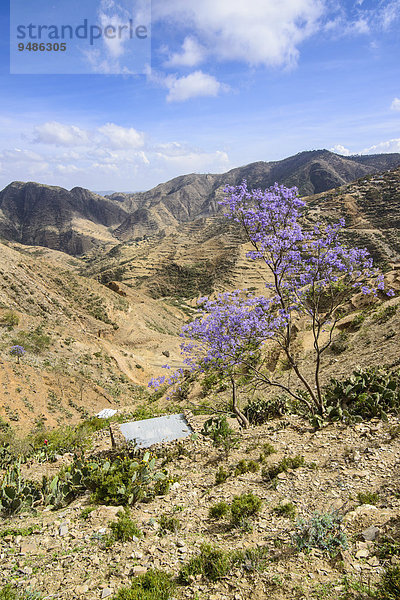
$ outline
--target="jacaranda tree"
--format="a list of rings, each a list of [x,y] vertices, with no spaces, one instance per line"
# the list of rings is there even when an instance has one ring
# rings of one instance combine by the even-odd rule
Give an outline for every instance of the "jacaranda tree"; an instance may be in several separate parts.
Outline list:
[[[325,223],[309,224],[302,214],[306,203],[299,198],[297,188],[287,188],[278,184],[266,190],[248,190],[245,180],[240,186],[225,188],[226,197],[221,203],[227,208],[227,217],[240,224],[253,248],[247,255],[250,261],[262,261],[266,271],[266,296],[256,296],[240,291],[219,295],[216,300],[202,299],[198,317],[184,327],[181,334],[185,340],[181,346],[185,364],[192,371],[204,371],[217,368],[231,380],[233,393],[232,407],[243,426],[247,424],[237,405],[235,380],[246,372],[256,386],[265,385],[281,388],[294,398],[307,406],[312,413],[324,416],[325,404],[320,381],[321,357],[330,346],[334,330],[344,304],[358,291],[375,295],[384,289],[383,277],[373,265],[367,250],[348,247],[341,239],[344,219],[333,225]],[[264,346],[268,340],[279,347],[284,354],[289,369],[297,375],[298,386],[294,389],[266,369],[261,359]],[[299,363],[295,340],[295,323],[304,320],[310,325],[313,339],[314,361],[312,377],[306,376]],[[169,379],[161,378],[169,383],[177,382],[182,374],[182,370]]]
[[[20,357],[22,357],[25,353],[25,349],[21,346],[19,345],[15,345],[10,348],[10,354],[17,357],[17,363],[21,362],[20,361]]]

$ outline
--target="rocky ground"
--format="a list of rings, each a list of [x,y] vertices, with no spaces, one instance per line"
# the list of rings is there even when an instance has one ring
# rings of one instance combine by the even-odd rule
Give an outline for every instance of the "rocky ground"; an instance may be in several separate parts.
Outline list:
[[[108,549],[104,543],[110,521],[117,519],[118,507],[93,506],[89,495],[79,498],[66,508],[58,511],[44,510],[0,521],[0,584],[15,583],[22,589],[30,588],[48,598],[97,600],[111,596],[135,577],[151,568],[160,568],[176,575],[181,565],[197,553],[205,541],[227,550],[265,546],[269,550],[264,568],[255,571],[243,564],[215,583],[194,576],[189,586],[179,586],[176,598],[194,598],[200,600],[294,599],[323,598],[339,598],[345,584],[344,576],[366,585],[378,579],[386,563],[377,557],[379,538],[400,514],[400,420],[391,418],[388,423],[376,420],[350,426],[335,423],[316,432],[302,419],[291,416],[240,432],[240,445],[227,456],[202,435],[179,443],[178,449],[171,446],[159,452],[175,482],[167,495],[133,507],[130,513],[144,535],[129,542],[116,542]],[[344,516],[344,528],[349,540],[349,547],[332,560],[318,549],[308,554],[296,551],[290,541],[297,521],[276,514],[273,509],[284,502],[293,502],[298,517],[307,518],[315,511],[339,510]],[[303,455],[305,460],[303,466],[278,475],[275,486],[262,478],[259,472],[231,475],[223,484],[215,485],[215,476],[219,467],[234,467],[242,459],[258,461],[266,443],[272,444],[276,452],[265,458],[262,467],[277,463],[286,456]],[[263,500],[262,511],[253,518],[251,530],[232,529],[226,519],[216,520],[209,517],[209,507],[221,500],[229,501],[242,492],[251,492]],[[161,533],[158,521],[162,515],[175,516],[182,525],[177,532]],[[376,492],[375,504],[360,504],[358,493]],[[65,455],[59,462],[67,462],[71,458]]]

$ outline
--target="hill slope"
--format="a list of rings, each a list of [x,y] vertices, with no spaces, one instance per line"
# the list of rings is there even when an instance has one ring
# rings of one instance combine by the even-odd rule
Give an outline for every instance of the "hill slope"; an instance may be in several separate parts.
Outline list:
[[[400,154],[392,154],[369,156],[342,157],[326,150],[317,150],[298,154],[280,161],[270,162],[258,162],[234,169],[224,174],[193,174],[179,177],[158,186],[147,192],[132,194],[112,194],[111,199],[122,201],[131,213],[116,231],[115,235],[124,241],[153,234],[163,229],[167,234],[178,224],[217,214],[221,210],[217,202],[224,196],[223,189],[226,185],[238,185],[246,178],[249,187],[268,188],[276,182],[290,187],[297,186],[301,195],[309,195],[323,192],[350,182],[364,176],[393,168],[400,164]]]
[[[118,278],[126,284],[154,297],[170,296],[188,299],[213,292],[244,287],[262,289],[263,279],[255,262],[250,266],[245,256],[249,248],[237,226],[222,215],[214,215],[180,225],[167,234],[159,233],[147,239],[136,242],[125,242],[102,254],[96,253],[86,264],[85,273],[102,281]],[[345,239],[354,246],[367,247],[377,263],[386,266],[400,264],[400,168],[379,175],[364,177],[352,183],[330,191],[306,197],[307,206],[306,215],[310,221],[327,219],[336,220],[344,216],[346,223]]]
[[[96,244],[103,244],[114,241],[109,228],[120,223],[127,216],[121,205],[109,199],[97,195],[85,189],[76,187],[69,191],[62,188],[34,183],[13,182],[0,193],[0,237],[25,244],[43,246],[77,255],[84,253]]]

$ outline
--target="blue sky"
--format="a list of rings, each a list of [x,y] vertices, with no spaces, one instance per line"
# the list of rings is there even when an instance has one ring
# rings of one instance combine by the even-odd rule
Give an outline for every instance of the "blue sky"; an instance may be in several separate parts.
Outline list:
[[[258,160],[277,160],[304,150],[328,148],[343,154],[400,151],[400,0],[337,0],[201,0],[153,0],[151,26],[151,62],[144,64],[145,75],[115,74],[123,65],[124,55],[103,44],[101,60],[92,61],[88,74],[72,75],[10,74],[9,10],[5,0],[0,1],[0,188],[14,180],[35,181],[70,188],[77,185],[97,190],[144,190],[175,176],[192,172],[219,172]],[[118,0],[93,0],[99,11],[118,12]],[[57,0],[58,11],[72,5],[64,0]],[[40,0],[41,7],[53,6],[56,0]],[[79,16],[79,2],[74,10],[74,17]]]

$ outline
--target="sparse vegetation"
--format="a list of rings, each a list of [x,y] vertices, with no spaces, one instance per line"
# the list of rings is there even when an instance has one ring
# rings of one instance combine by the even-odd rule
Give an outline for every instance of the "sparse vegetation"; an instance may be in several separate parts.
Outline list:
[[[359,492],[357,495],[357,499],[360,505],[364,504],[375,505],[380,501],[379,493],[375,492],[368,491],[366,492]]]
[[[217,471],[215,475],[215,484],[218,485],[223,483],[227,480],[229,476],[229,472],[225,470],[224,469],[222,466],[220,466]]]
[[[387,414],[398,414],[400,410],[400,370],[392,371],[385,368],[356,369],[351,376],[341,381],[333,379],[325,388],[326,418],[330,420],[358,421],[364,419],[370,419],[376,417],[387,420]]]
[[[43,326],[39,326],[34,329],[30,331],[19,331],[17,335],[11,341],[14,346],[22,346],[26,350],[34,354],[40,354],[49,348],[51,343],[51,338],[49,334],[43,332]]]
[[[390,305],[388,306],[384,306],[377,311],[374,316],[374,321],[375,321],[380,324],[382,324],[389,320],[390,318],[396,314],[398,306],[396,305]]]
[[[216,519],[220,519],[226,516],[230,513],[230,506],[227,502],[223,501],[222,501],[215,504],[210,508],[209,513],[210,518]]]
[[[259,463],[253,460],[251,460],[247,461],[243,459],[239,461],[234,469],[234,475],[240,475],[245,474],[250,472],[253,473],[259,471],[260,467]]]
[[[293,536],[293,542],[296,548],[300,551],[309,552],[313,547],[324,551],[331,556],[335,556],[339,550],[347,548],[348,543],[346,535],[342,529],[342,518],[337,511],[321,513],[315,512],[308,520],[300,519],[297,523],[296,530]]]
[[[159,531],[161,535],[169,533],[176,533],[180,530],[182,525],[180,520],[176,517],[166,514],[162,514],[158,521],[160,527]]]
[[[130,587],[122,587],[114,597],[116,600],[170,600],[176,588],[176,584],[171,575],[163,571],[152,569],[146,573],[135,578]]]
[[[186,564],[181,567],[179,574],[179,580],[184,584],[189,584],[198,574],[211,581],[216,581],[227,574],[231,567],[231,561],[228,553],[209,544],[203,544],[200,549],[200,553],[196,556],[189,560]]]
[[[260,425],[271,419],[279,417],[287,413],[289,409],[289,402],[287,396],[282,395],[269,399],[264,399],[258,398],[253,400],[248,403],[244,410],[244,413],[251,424]]]
[[[397,600],[400,596],[400,566],[393,566],[387,567],[381,578],[381,580],[377,591],[379,600]]]
[[[276,464],[262,469],[262,477],[267,480],[271,481],[275,479],[277,475],[281,473],[286,472],[291,469],[295,469],[299,468],[305,464],[304,456],[298,455],[292,457],[287,457],[283,458],[280,462]]]
[[[291,502],[288,502],[280,504],[273,508],[273,512],[279,516],[287,518],[294,520],[296,516],[296,509],[295,505]]]
[[[134,538],[141,538],[142,533],[135,522],[131,519],[128,512],[124,511],[117,514],[117,521],[111,522],[109,526],[111,532],[106,541],[106,545],[111,545],[116,541],[126,542],[131,540]]]
[[[31,590],[22,591],[17,589],[10,584],[8,584],[0,590],[0,600],[39,600],[43,597],[39,593]]]
[[[0,324],[1,324],[11,329],[19,325],[20,319],[18,315],[18,314],[13,311],[9,310],[11,311],[6,311],[0,318]]]
[[[228,424],[226,417],[222,416],[223,417],[213,417],[205,422],[202,431],[203,435],[211,437],[213,440],[216,447],[222,447],[226,454],[228,454],[230,450],[236,448],[238,444],[238,436]]]

